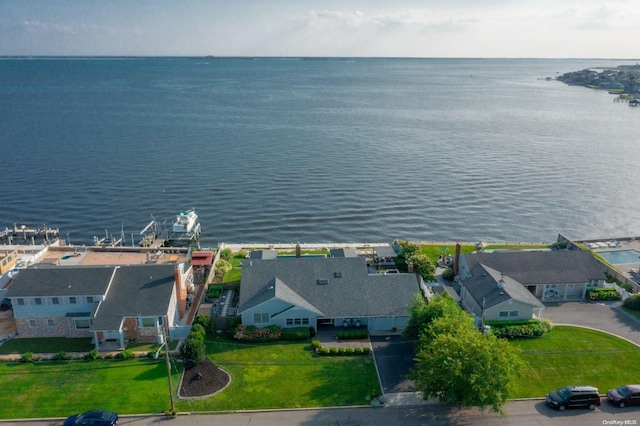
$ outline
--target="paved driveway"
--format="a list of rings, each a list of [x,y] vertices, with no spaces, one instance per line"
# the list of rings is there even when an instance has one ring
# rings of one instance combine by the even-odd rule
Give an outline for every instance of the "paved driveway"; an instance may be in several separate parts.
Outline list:
[[[543,318],[549,319],[555,324],[568,324],[588,327],[604,331],[621,337],[640,345],[640,322],[631,317],[619,309],[620,303],[618,302],[597,303],[585,302],[556,302],[545,304],[546,308],[543,313]]]
[[[415,388],[414,383],[406,378],[409,371],[415,365],[413,360],[414,352],[413,343],[405,340],[400,335],[388,335],[384,336],[370,336],[370,340],[384,394],[390,393],[413,392]]]

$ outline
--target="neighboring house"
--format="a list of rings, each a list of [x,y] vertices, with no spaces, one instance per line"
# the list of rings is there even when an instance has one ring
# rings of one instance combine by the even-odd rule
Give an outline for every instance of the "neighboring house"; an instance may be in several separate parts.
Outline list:
[[[546,251],[534,252],[524,251],[460,254],[456,281],[463,306],[471,312],[480,316],[484,300],[484,313],[487,320],[506,319],[539,318],[545,306],[539,301],[575,300],[584,298],[588,289],[603,286],[606,279],[603,268],[590,252],[574,250],[572,251]]]
[[[404,329],[409,318],[408,306],[424,284],[417,274],[371,274],[363,257],[299,258],[264,260],[245,260],[242,265],[242,275],[238,313],[243,324],[263,327],[274,324],[284,327],[311,326],[317,329],[327,326],[361,325],[372,331],[379,330]]]
[[[186,297],[192,280],[190,270],[184,271],[184,264],[144,264],[138,265],[104,266],[60,266],[38,265],[22,270],[15,279],[8,293],[13,305],[13,310],[19,337],[92,337],[96,348],[100,350],[105,342],[113,342],[119,348],[124,348],[127,341],[151,342],[156,340],[161,332],[171,337],[171,331],[186,314]]]

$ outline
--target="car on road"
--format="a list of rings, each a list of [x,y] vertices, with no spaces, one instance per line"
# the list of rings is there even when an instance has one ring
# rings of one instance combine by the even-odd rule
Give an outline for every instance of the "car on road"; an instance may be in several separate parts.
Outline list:
[[[609,400],[612,404],[616,405],[622,408],[628,405],[640,405],[640,385],[636,384],[630,385],[625,385],[608,391],[607,396]]]
[[[565,386],[547,394],[546,401],[548,405],[561,411],[567,408],[584,407],[594,410],[596,406],[601,406],[601,401],[597,387],[590,386]]]
[[[91,410],[80,414],[76,414],[67,418],[64,422],[62,426],[80,426],[84,425],[101,426],[112,426],[116,425],[118,418],[118,414],[114,412],[105,410]]]

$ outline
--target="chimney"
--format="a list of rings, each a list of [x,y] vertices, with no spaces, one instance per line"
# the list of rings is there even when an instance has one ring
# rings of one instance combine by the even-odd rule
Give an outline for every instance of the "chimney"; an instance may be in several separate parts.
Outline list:
[[[454,276],[460,275],[459,274],[459,263],[460,257],[461,247],[460,243],[457,243],[455,249],[455,255],[453,268],[453,272]]]
[[[296,258],[300,258],[301,256],[301,248],[299,242],[296,246]]]
[[[186,302],[187,290],[183,281],[182,272],[182,263],[177,264],[174,270],[174,280],[176,292],[178,307],[179,318],[182,319],[186,312]]]

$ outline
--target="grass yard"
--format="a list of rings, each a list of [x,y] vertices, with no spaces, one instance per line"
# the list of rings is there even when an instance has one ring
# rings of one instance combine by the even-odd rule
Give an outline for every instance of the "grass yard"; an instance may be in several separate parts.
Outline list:
[[[0,346],[0,355],[17,354],[24,354],[25,352],[40,353],[48,353],[55,354],[61,351],[69,352],[88,352],[95,348],[91,342],[91,338],[69,338],[53,337],[51,338],[16,338],[8,340]]]
[[[232,375],[232,381],[228,388],[213,397],[191,401],[175,399],[176,409],[180,411],[221,410],[359,405],[368,405],[368,399],[380,395],[380,388],[372,356],[334,357],[319,357],[312,352],[309,342],[281,342],[269,344],[241,344],[222,336],[216,336],[207,341],[207,354],[212,361]],[[71,361],[22,363],[0,363],[0,375],[4,381],[0,391],[0,419],[44,417],[62,417],[97,407],[114,410],[121,414],[161,413],[170,407],[166,366],[164,360],[143,359],[122,360]],[[173,362],[172,379],[176,396],[181,376],[182,364]]]
[[[640,348],[634,344],[602,332],[578,327],[564,326],[556,326],[553,330],[540,338],[515,340],[511,343],[522,350],[522,358],[526,365],[515,387],[514,398],[533,397],[543,397],[551,390],[567,385],[589,385],[596,386],[602,394],[609,389],[625,384],[638,382],[638,376],[635,369],[640,363]]]
[[[65,417],[75,413],[95,408],[112,409],[120,414],[147,413],[160,413],[170,407],[166,365],[164,360],[147,360],[110,361],[106,360],[23,363],[0,363],[0,372],[3,384],[0,388],[0,418],[5,419],[44,417]],[[174,386],[177,390],[182,366],[178,363],[173,371],[172,378]]]
[[[282,342],[266,344],[256,344],[238,343],[221,335],[212,340],[207,341],[207,354],[214,363],[231,374],[232,380],[228,388],[213,397],[201,400],[179,401],[178,408],[189,411],[311,407],[357,405],[368,405],[368,398],[380,395],[380,388],[374,363],[371,356],[336,357],[319,357],[312,352],[309,342]]]

